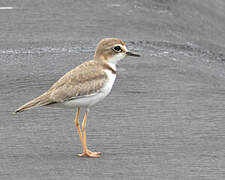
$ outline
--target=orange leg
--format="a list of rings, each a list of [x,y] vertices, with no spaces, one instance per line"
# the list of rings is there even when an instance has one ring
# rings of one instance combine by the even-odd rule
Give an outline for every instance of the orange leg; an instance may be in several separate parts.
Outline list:
[[[88,151],[87,144],[86,131],[86,127],[88,112],[87,110],[84,116],[83,122],[82,122],[83,138],[83,153],[78,155],[81,157],[85,156],[92,157],[100,157],[101,152],[93,152],[89,150]]]
[[[78,133],[80,137],[81,142],[84,149],[84,145],[82,133],[80,127],[79,120],[80,110],[80,106],[77,111],[76,116],[74,122],[76,127],[78,131]]]

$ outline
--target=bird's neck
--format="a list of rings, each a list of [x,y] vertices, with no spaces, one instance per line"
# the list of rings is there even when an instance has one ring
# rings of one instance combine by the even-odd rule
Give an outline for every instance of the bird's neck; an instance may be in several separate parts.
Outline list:
[[[95,55],[95,60],[104,64],[108,64],[106,65],[109,66],[115,73],[117,69],[117,65],[119,61],[125,57],[125,54],[121,54],[121,53],[110,57],[101,56],[97,57]]]
[[[106,61],[96,61],[98,62],[100,66],[103,66],[101,67],[105,70],[109,70],[114,74],[116,74],[117,68],[116,64],[111,63]]]
[[[117,65],[113,63],[109,62],[106,63],[116,72],[117,69]]]

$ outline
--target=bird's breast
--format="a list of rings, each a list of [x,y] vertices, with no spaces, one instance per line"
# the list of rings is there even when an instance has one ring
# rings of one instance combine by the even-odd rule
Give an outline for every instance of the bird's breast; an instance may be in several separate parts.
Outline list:
[[[109,94],[112,88],[116,78],[116,73],[115,75],[112,71],[108,70],[104,70],[107,75],[107,79],[105,83],[104,84],[103,88],[101,89],[101,93],[102,92],[107,95]]]

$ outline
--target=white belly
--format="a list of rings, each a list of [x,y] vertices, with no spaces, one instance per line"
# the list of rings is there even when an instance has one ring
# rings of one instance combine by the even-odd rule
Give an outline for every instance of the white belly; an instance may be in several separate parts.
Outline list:
[[[66,102],[57,103],[50,105],[51,107],[68,108],[84,107],[88,107],[92,106],[101,101],[110,93],[116,78],[116,74],[114,74],[109,70],[105,70],[106,74],[107,72],[108,79],[105,83],[104,87],[98,91],[99,92],[93,94],[80,97],[72,99],[73,100],[64,101]]]

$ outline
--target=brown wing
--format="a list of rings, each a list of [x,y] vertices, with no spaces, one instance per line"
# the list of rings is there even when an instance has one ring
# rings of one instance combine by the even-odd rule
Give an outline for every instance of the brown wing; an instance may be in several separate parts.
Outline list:
[[[72,98],[86,95],[94,93],[100,90],[104,85],[105,81],[107,77],[106,73],[102,70],[102,65],[97,62],[92,60],[84,63],[75,68],[69,72],[67,73],[62,77],[54,84],[53,84],[51,88],[43,94],[36,98],[30,101],[18,108],[15,112],[15,113],[30,109],[35,107],[42,106],[57,102],[62,102],[68,100]]]
[[[62,102],[69,99],[94,93],[100,90],[104,85],[107,76],[106,74],[96,61],[89,61],[80,65],[74,69],[67,73],[54,84],[53,85],[47,92],[49,95],[49,99],[53,102]]]

